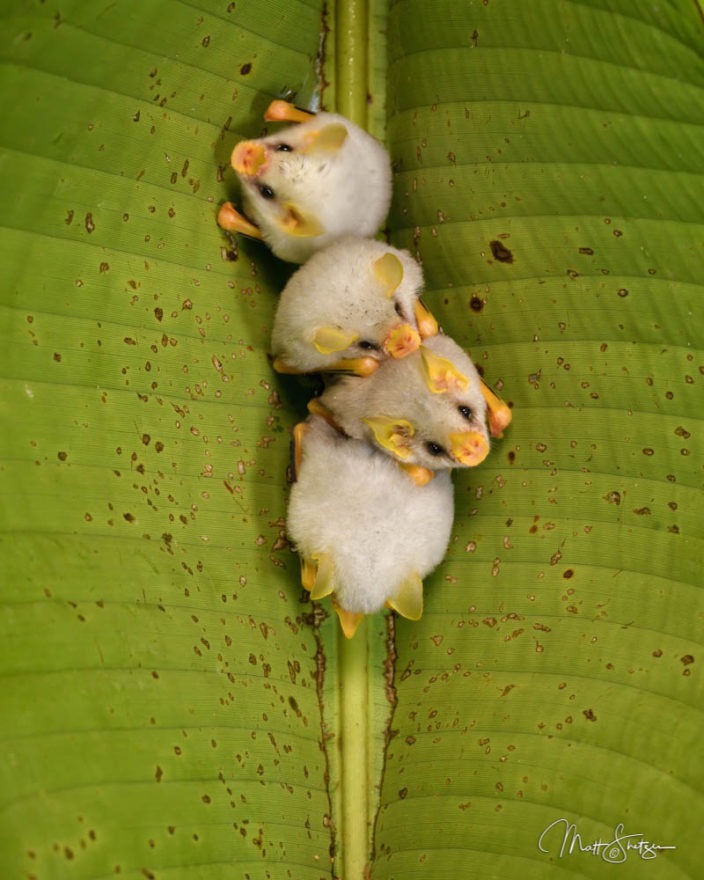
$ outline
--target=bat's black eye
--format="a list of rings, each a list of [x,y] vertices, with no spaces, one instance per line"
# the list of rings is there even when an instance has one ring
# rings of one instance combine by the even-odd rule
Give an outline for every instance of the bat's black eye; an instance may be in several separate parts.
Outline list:
[[[276,146],[276,151],[281,152],[291,152],[293,151],[293,147],[292,147],[288,144],[285,143],[281,143]]]
[[[466,406],[462,405],[458,407],[458,410],[463,417],[468,420],[471,420],[472,414],[472,410]]]
[[[399,317],[403,317],[403,311],[401,306],[400,303],[396,302],[394,304],[394,308],[396,313]]]
[[[428,441],[425,445],[428,452],[431,456],[437,457],[445,454],[445,449],[440,445],[432,441]]]
[[[275,194],[273,189],[267,185],[263,184],[258,187],[261,197],[267,200],[275,199]]]
[[[365,340],[361,340],[358,344],[359,348],[366,350],[378,350],[379,346],[374,343],[370,341]]]

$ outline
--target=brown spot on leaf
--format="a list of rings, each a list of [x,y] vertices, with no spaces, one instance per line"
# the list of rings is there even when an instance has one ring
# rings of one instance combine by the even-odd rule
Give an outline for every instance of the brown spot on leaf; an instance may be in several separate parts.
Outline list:
[[[512,252],[501,242],[497,240],[491,240],[490,245],[492,254],[497,261],[505,263],[513,263],[514,259]]]

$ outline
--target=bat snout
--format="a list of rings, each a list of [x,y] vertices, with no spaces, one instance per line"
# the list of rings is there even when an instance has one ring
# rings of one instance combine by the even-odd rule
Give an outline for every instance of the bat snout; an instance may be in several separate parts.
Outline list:
[[[481,463],[487,456],[489,452],[489,444],[485,436],[479,432],[471,431],[466,432],[461,432],[450,435],[450,446],[451,452],[455,459],[461,464],[468,467],[472,467]]]
[[[383,349],[392,358],[402,358],[415,351],[419,348],[421,342],[420,333],[408,323],[395,325],[389,332],[383,342]]]
[[[243,141],[236,145],[231,156],[231,165],[237,173],[249,177],[256,177],[268,166],[268,158],[266,150],[262,144],[255,141]]]

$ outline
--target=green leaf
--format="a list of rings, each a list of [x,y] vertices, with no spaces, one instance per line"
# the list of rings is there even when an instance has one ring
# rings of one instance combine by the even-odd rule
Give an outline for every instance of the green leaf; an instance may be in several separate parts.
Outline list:
[[[389,144],[399,166],[391,225],[394,242],[417,250],[428,279],[427,304],[447,330],[469,349],[488,379],[514,406],[514,422],[480,468],[457,476],[457,522],[449,557],[427,586],[423,621],[397,624],[397,697],[377,828],[375,878],[603,876],[604,860],[577,852],[559,858],[565,823],[552,827],[539,851],[540,834],[557,820],[574,822],[584,844],[613,840],[616,826],[667,847],[649,866],[660,879],[698,875],[695,838],[703,817],[700,662],[702,630],[702,447],[698,408],[704,374],[701,263],[704,240],[702,118],[702,19],[694,4],[562,3],[543,0],[531,4],[398,2],[390,7]],[[642,877],[644,862],[631,851],[618,876]]]
[[[0,737],[0,874],[28,878],[362,878],[366,861],[374,879],[603,876],[604,860],[587,853],[559,854],[563,827],[553,822],[573,822],[585,845],[613,839],[615,826],[667,847],[645,865],[636,851],[612,871],[622,877],[698,877],[697,837],[702,820],[702,448],[698,409],[704,372],[700,266],[704,238],[702,17],[697,3],[556,0],[344,2],[289,0],[50,4],[7,1],[0,15],[0,190],[2,198],[0,325],[0,572]],[[263,131],[262,113],[273,96],[338,109],[387,139],[397,172],[389,235],[424,261],[428,306],[514,408],[514,421],[482,466],[456,476],[457,516],[448,558],[426,582],[425,616],[417,624],[377,615],[346,643],[326,602],[313,606],[299,585],[298,562],[285,540],[289,430],[304,412],[309,385],[273,374],[266,356],[276,296],[291,271],[258,243],[226,238],[214,223],[218,204],[238,195],[228,158],[235,142]]]
[[[0,871],[6,877],[230,877],[235,863],[239,876],[329,877],[332,841],[330,775],[319,705],[332,686],[322,675],[335,652],[297,587],[297,561],[285,542],[284,522],[289,433],[301,396],[277,384],[266,357],[275,296],[289,272],[256,243],[230,244],[214,222],[218,204],[234,187],[227,160],[235,141],[262,128],[262,113],[269,99],[281,94],[305,104],[313,97],[321,28],[320,3],[175,4],[156,2],[126,5],[5,3],[2,24],[2,265],[2,548],[2,737]]]

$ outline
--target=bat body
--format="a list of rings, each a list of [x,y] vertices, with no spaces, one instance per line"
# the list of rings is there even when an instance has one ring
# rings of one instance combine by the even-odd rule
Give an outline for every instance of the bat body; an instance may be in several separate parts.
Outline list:
[[[454,496],[449,471],[419,487],[395,461],[364,442],[345,437],[320,418],[312,416],[303,425],[300,465],[291,492],[287,518],[287,532],[302,559],[302,581],[315,600],[330,594],[346,635],[351,636],[363,615],[375,613],[387,605],[410,619],[420,619],[423,606],[422,579],[441,562],[449,541],[454,512]]]
[[[410,254],[379,241],[348,235],[316,253],[294,273],[281,294],[272,330],[272,350],[275,368],[281,372],[300,373],[319,371],[343,370],[368,375],[387,357],[401,358],[419,348],[421,337],[437,332],[437,325],[418,299],[423,283],[421,268]]]
[[[440,333],[424,340],[420,348],[401,360],[388,359],[369,377],[346,376],[334,379],[320,397],[310,401],[309,409],[325,417],[348,436],[369,442],[417,472],[420,478],[428,479],[435,471],[479,464],[489,452],[489,432],[487,424],[487,405],[480,378],[470,358],[449,336]]]
[[[225,203],[218,217],[223,228],[262,238],[277,256],[291,262],[302,263],[316,251],[345,234],[374,236],[387,215],[391,197],[391,167],[387,152],[377,140],[346,118],[337,114],[323,112],[313,115],[280,101],[274,101],[265,115],[265,119],[296,122],[292,125],[264,138],[238,143],[233,152],[231,163],[241,182],[244,206],[250,222],[240,216],[230,203]]]

